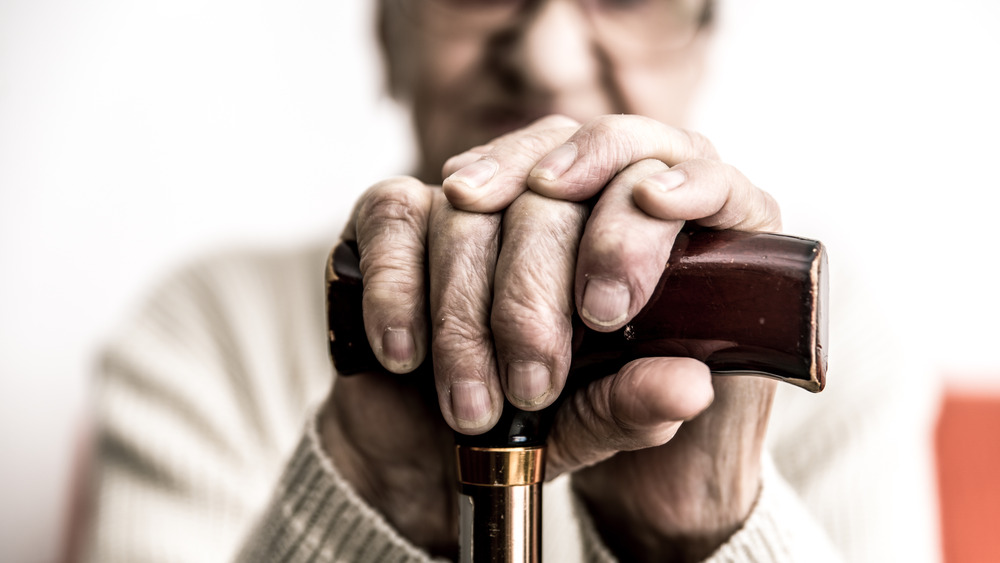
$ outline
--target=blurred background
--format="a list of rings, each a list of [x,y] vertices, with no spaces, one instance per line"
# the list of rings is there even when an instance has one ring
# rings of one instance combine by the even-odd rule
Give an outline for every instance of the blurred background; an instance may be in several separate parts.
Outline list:
[[[161,277],[197,255],[230,246],[283,245],[333,236],[355,195],[379,178],[408,171],[410,136],[404,114],[381,94],[381,69],[371,36],[371,2],[223,0],[1,0],[0,10],[0,561],[41,562],[57,561],[76,446],[86,428],[89,371],[102,338]],[[823,240],[830,248],[834,276],[839,261],[874,285],[916,358],[944,379],[947,388],[966,394],[1000,397],[997,267],[1000,141],[1000,3],[984,0],[847,0],[833,3],[784,0],[723,1],[719,39],[695,126],[715,142],[723,157],[782,201],[787,231]]]

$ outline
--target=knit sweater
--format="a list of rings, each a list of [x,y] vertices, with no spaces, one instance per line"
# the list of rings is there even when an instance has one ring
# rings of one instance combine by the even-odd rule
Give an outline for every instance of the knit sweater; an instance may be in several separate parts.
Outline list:
[[[95,416],[98,430],[90,524],[84,547],[84,560],[99,562],[332,561],[429,561],[430,557],[399,534],[341,478],[317,436],[315,412],[336,379],[326,353],[323,282],[324,248],[290,252],[242,253],[212,257],[181,272],[161,286],[146,303],[110,340],[97,371]],[[939,558],[933,497],[929,432],[936,402],[930,380],[904,368],[871,304],[860,301],[858,288],[835,283],[831,317],[831,366],[829,388],[818,396],[782,385],[774,407],[761,494],[746,523],[709,560],[714,561],[887,561],[934,561]],[[546,485],[543,549],[547,561],[614,561],[564,477]]]

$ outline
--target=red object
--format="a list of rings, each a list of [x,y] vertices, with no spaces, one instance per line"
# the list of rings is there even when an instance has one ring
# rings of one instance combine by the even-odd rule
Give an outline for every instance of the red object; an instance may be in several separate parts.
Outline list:
[[[936,442],[944,559],[946,563],[959,563],[1000,562],[1000,393],[979,394],[950,392],[945,397],[936,436]]]

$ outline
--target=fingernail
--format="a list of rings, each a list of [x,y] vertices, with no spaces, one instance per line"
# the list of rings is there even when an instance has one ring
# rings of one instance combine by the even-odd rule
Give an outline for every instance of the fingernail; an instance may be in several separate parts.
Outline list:
[[[669,191],[675,189],[683,184],[687,179],[686,174],[681,170],[672,169],[665,172],[653,175],[643,180],[648,183],[653,187],[663,192]]]
[[[630,301],[630,294],[627,286],[618,281],[596,278],[587,280],[582,305],[581,315],[584,319],[601,326],[614,326],[623,322],[627,317]]]
[[[470,152],[465,152],[450,158],[446,161],[441,170],[453,170],[456,172],[480,159],[482,155]]]
[[[465,184],[469,188],[476,189],[481,187],[491,180],[498,170],[498,163],[492,160],[483,158],[476,161],[458,170],[447,179]]]
[[[577,157],[577,149],[575,145],[570,143],[566,143],[552,151],[538,163],[530,173],[531,176],[546,180],[555,180],[565,173],[573,164]]]
[[[405,369],[412,367],[411,365],[415,351],[415,344],[409,329],[405,328],[396,328],[388,327],[383,334],[382,344],[384,357],[389,361],[397,364],[400,368]]]
[[[550,373],[547,367],[539,363],[530,361],[515,361],[508,364],[507,387],[511,400],[523,406],[533,406],[543,403],[548,396],[552,388]]]
[[[476,381],[460,381],[452,384],[451,391],[452,412],[456,425],[462,428],[475,429],[479,428],[488,422],[492,414],[491,402],[488,390],[482,382]]]

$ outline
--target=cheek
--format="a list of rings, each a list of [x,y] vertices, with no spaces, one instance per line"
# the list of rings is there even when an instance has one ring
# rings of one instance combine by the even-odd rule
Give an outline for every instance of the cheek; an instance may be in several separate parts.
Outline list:
[[[454,40],[450,41],[434,41],[421,50],[424,55],[418,63],[419,72],[416,78],[418,82],[418,90],[443,103],[460,97],[461,90],[469,83],[469,77],[475,73],[478,62],[482,57],[483,47],[478,42],[470,40]]]
[[[459,153],[483,141],[469,122],[469,116],[476,100],[482,97],[480,90],[488,83],[482,77],[481,63],[485,46],[474,40],[432,41],[421,50],[422,56],[417,62],[414,74],[414,116],[423,153],[424,165],[433,171],[449,157]]]

